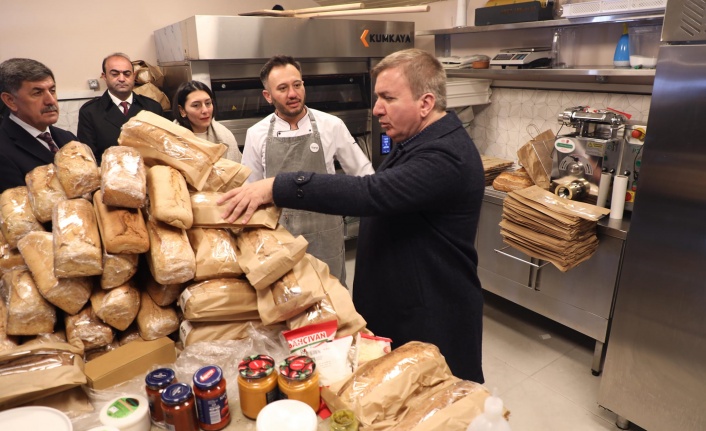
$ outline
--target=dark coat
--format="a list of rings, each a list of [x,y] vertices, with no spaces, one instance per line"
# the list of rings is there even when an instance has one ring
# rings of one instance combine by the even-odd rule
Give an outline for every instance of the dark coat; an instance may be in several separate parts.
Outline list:
[[[455,113],[450,112],[408,141],[396,145],[375,174],[364,177],[337,175],[324,175],[302,172],[278,175],[274,184],[274,201],[278,206],[362,217],[358,239],[353,298],[357,311],[368,321],[368,328],[378,335],[392,338],[394,347],[413,340],[429,342],[438,346],[455,376],[484,383],[481,362],[482,321],[483,298],[477,272],[477,255],[474,245],[485,184],[482,163],[478,152]]]
[[[108,147],[116,145],[123,124],[143,110],[151,111],[159,115],[164,114],[160,103],[148,97],[133,93],[133,102],[130,106],[127,116],[123,114],[120,108],[114,104],[107,91],[102,96],[86,102],[79,110],[79,119],[77,132],[79,141],[95,148],[94,152],[97,162],[101,163],[103,153]]]
[[[0,192],[10,188],[26,185],[25,180],[25,175],[36,167],[53,163],[54,159],[54,154],[34,137],[19,125],[8,117],[4,118],[0,127]],[[73,133],[50,125],[49,129],[53,139],[59,148],[73,140],[79,140]]]

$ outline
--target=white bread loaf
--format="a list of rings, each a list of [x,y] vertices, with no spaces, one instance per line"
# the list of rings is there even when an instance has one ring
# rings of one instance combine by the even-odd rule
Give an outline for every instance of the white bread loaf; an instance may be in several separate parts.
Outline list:
[[[97,316],[104,322],[117,329],[122,331],[127,329],[136,317],[140,307],[140,292],[129,282],[121,286],[108,290],[96,289],[91,297],[91,305]]]
[[[159,284],[150,274],[144,278],[143,285],[146,291],[157,305],[164,307],[175,303],[186,286],[184,283],[172,284]]]
[[[141,298],[140,309],[137,316],[137,324],[141,338],[148,341],[166,336],[178,330],[179,326],[179,320],[175,309],[171,306],[161,307],[155,304],[146,292],[141,292]]]
[[[66,278],[98,275],[102,274],[102,254],[101,241],[98,229],[95,212],[91,203],[85,199],[79,198],[60,202],[54,207],[52,220],[53,228],[54,274],[59,278]]]
[[[52,164],[49,164],[36,167],[25,175],[25,182],[28,188],[30,204],[37,220],[43,223],[47,222],[51,220],[52,210],[56,202],[67,199],[66,193],[63,188],[59,180],[56,167]]]
[[[86,194],[91,193],[100,188],[100,173],[94,156],[90,147],[77,141],[72,141],[61,147],[54,157],[54,163],[57,169],[57,174],[61,184],[69,199],[80,197]]]
[[[114,336],[114,330],[108,325],[104,323],[98,318],[90,305],[73,316],[66,316],[65,319],[66,336],[70,344],[79,345],[79,341],[83,344],[85,352],[86,351],[106,346],[113,342]]]
[[[523,167],[514,171],[505,171],[499,174],[493,181],[492,186],[496,190],[507,192],[526,188],[531,186],[534,184],[528,173]]]
[[[6,304],[8,313],[6,330],[8,335],[34,335],[53,332],[56,321],[56,309],[44,299],[37,288],[29,271],[25,269],[14,269],[4,274],[2,278],[2,286],[0,286],[0,293]]]
[[[149,238],[141,209],[115,207],[106,205],[103,201],[101,191],[96,191],[93,197],[94,208],[103,246],[106,252],[113,254],[140,254],[149,251]]]
[[[120,346],[127,344],[133,341],[143,340],[140,335],[136,324],[133,324],[126,330],[119,333],[119,338],[118,342]]]
[[[141,155],[137,149],[129,147],[111,146],[103,153],[101,167],[101,189],[104,203],[109,206],[129,208],[142,208],[146,202],[146,169]]]
[[[89,277],[57,278],[54,273],[53,235],[48,232],[32,232],[20,240],[18,247],[27,264],[38,289],[44,298],[55,306],[72,315],[80,311],[90,298],[93,285],[93,280]]]
[[[150,215],[156,219],[172,226],[183,229],[191,228],[193,221],[193,217],[190,198],[187,186],[183,176],[177,170],[167,166],[154,166],[148,170],[147,177],[147,185],[150,202]]]
[[[225,158],[221,158],[215,163],[211,172],[207,179],[202,191],[221,192],[225,192],[237,187],[242,186],[252,172],[250,168],[246,166],[231,160]]]
[[[196,266],[195,257],[188,240],[185,230],[165,224],[150,217],[147,221],[147,228],[151,246],[149,251],[146,255],[148,264],[152,275],[159,284],[175,284],[184,283],[194,278]]]
[[[5,239],[11,248],[16,249],[18,240],[30,232],[35,231],[46,231],[41,224],[36,218],[30,204],[29,199],[28,190],[26,186],[20,186],[3,191],[0,195],[0,228]]]
[[[101,276],[100,284],[102,289],[112,289],[128,282],[137,272],[139,255],[133,254],[112,254],[104,252],[103,257],[103,272]]]
[[[238,264],[236,256],[236,242],[229,230],[222,229],[192,228],[187,231],[188,238],[196,258],[196,269],[194,281],[200,281],[214,278],[235,277],[242,275],[243,271]]]
[[[149,111],[143,110],[123,125],[118,141],[121,146],[127,146],[137,148],[143,156],[146,166],[163,165],[171,166],[181,172],[187,182],[197,190],[202,190],[213,166],[228,148],[223,144],[215,144],[196,137],[193,132]]]
[[[26,266],[23,258],[20,252],[16,249],[11,248],[5,239],[0,229],[0,273],[4,273],[18,267]]]

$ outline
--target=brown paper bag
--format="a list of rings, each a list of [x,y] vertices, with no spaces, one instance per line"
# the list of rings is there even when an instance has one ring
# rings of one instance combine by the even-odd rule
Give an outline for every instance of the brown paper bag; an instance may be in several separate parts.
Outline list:
[[[146,83],[139,86],[134,87],[134,93],[142,95],[148,97],[156,101],[161,105],[163,110],[167,111],[171,109],[171,104],[168,98],[165,93],[160,90],[157,86],[152,83]]]
[[[249,167],[228,159],[222,158],[215,163],[211,172],[202,190],[202,191],[221,192],[226,192],[234,188],[242,186],[252,172]]]
[[[242,218],[237,220],[233,223],[226,222],[221,216],[224,211],[224,207],[216,203],[224,193],[216,192],[198,192],[190,194],[193,217],[193,227],[198,227],[215,228],[222,227],[226,228],[243,227],[249,227],[256,228],[261,227],[275,230],[281,213],[281,209],[273,205],[268,205],[261,207],[255,211],[250,220],[245,224],[242,223]]]
[[[67,343],[41,343],[31,346],[20,346],[16,348],[0,352],[0,410],[19,405],[75,387],[86,383],[86,378],[83,372],[82,350]]]
[[[192,248],[195,254],[196,262],[196,271],[194,277],[194,281],[201,281],[215,278],[236,277],[242,275],[243,271],[238,263],[236,251],[237,248],[236,241],[229,230],[223,229],[192,228],[186,231]]]
[[[185,347],[198,342],[204,342],[230,340],[240,340],[249,337],[251,328],[262,328],[262,323],[259,319],[251,321],[225,322],[194,322],[187,320],[182,321],[179,331],[180,340]]]
[[[518,149],[517,154],[519,163],[524,167],[532,180],[536,185],[544,189],[549,189],[552,164],[552,153],[555,137],[554,132],[548,129],[538,135]]]
[[[184,318],[193,321],[240,321],[255,320],[259,318],[256,293],[254,289],[246,280],[224,278],[209,280],[191,285],[183,291],[179,299],[179,305],[184,314]]]
[[[131,61],[134,69],[135,79],[135,84],[140,85],[151,83],[157,87],[162,88],[164,80],[164,75],[161,69],[158,67],[148,63],[143,60]]]

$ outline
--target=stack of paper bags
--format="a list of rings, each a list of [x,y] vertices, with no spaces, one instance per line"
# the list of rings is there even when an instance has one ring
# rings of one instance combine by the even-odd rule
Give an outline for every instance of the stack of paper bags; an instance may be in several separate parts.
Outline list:
[[[609,214],[609,210],[585,203],[561,198],[535,185],[524,189],[510,192],[504,200],[502,219],[500,225],[504,242],[532,257],[548,261],[564,272],[576,266],[592,256],[598,245],[596,230],[597,220],[603,216]]]
[[[493,157],[481,155],[482,162],[484,169],[485,181],[485,185],[488,186],[492,185],[494,179],[501,173],[507,170],[515,164],[511,161]]]

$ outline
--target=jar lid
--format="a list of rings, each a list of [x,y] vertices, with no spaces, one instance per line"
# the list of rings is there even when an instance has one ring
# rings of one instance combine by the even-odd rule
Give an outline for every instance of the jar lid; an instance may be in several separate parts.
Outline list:
[[[315,370],[316,365],[313,359],[307,356],[299,355],[294,355],[287,358],[279,364],[279,368],[280,374],[286,378],[293,380],[305,380],[312,376]]]
[[[199,369],[194,373],[193,380],[194,385],[199,389],[206,390],[217,386],[222,379],[223,375],[222,369],[216,365],[208,365],[210,366],[205,366]]]
[[[150,372],[146,375],[145,382],[147,386],[155,388],[164,388],[171,384],[175,378],[175,373],[172,369],[168,368],[159,368]]]
[[[275,362],[273,358],[267,355],[252,355],[247,357],[246,357],[239,363],[238,370],[239,374],[244,378],[249,379],[258,379],[266,377],[270,375],[274,369],[275,365]]]
[[[69,431],[73,430],[72,422],[67,415],[57,409],[41,406],[27,406],[14,408],[0,412],[0,429],[7,430],[18,430],[22,429],[29,430],[43,430]]]
[[[282,399],[268,404],[261,410],[256,419],[256,431],[316,431],[318,425],[316,413],[308,404],[297,400],[287,399]]]
[[[161,395],[162,401],[166,404],[173,405],[180,404],[188,400],[192,395],[192,390],[190,386],[185,383],[176,383],[167,387]]]

